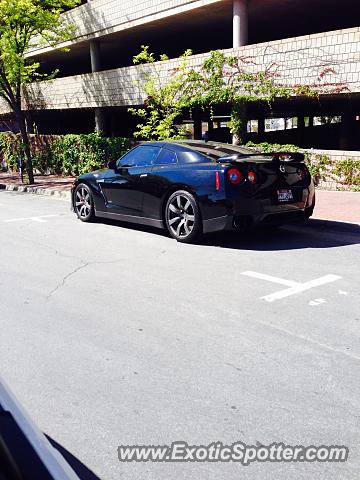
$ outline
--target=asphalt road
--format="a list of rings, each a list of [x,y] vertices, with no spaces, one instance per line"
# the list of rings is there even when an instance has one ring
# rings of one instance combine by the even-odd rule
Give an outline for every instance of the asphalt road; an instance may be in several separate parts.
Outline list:
[[[89,479],[164,480],[176,479],[241,480],[359,479],[360,466],[360,315],[359,302],[360,226],[313,221],[308,224],[239,235],[212,235],[200,245],[183,245],[154,230],[111,223],[83,224],[70,212],[68,202],[38,196],[0,192],[0,372],[38,425]],[[168,444],[181,439],[191,444],[208,444],[217,440],[229,445],[238,440],[250,444],[280,442],[297,445],[347,445],[351,450],[347,463],[257,463],[246,467],[232,463],[120,463],[117,458],[117,446],[127,444]]]

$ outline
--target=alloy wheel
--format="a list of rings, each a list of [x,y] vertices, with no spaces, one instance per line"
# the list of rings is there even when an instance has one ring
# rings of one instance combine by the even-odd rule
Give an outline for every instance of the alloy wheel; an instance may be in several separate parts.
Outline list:
[[[76,191],[75,196],[75,208],[78,215],[80,219],[85,220],[91,215],[92,211],[91,195],[87,188],[81,185]]]
[[[185,238],[189,236],[192,232],[194,228],[195,222],[195,213],[194,208],[190,200],[184,194],[180,194],[180,193],[172,197],[172,198],[168,205],[167,212],[167,223],[171,231],[176,237],[181,238]]]

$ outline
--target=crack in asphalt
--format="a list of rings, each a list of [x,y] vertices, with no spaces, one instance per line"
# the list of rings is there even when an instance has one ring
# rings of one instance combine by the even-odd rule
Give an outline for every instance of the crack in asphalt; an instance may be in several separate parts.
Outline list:
[[[90,264],[86,262],[77,267],[63,277],[62,281],[51,291],[47,294],[46,299],[47,302],[50,298],[52,296],[62,287],[63,287],[68,279],[72,276],[77,273],[81,270],[89,265]]]
[[[22,235],[22,239],[29,243],[37,246],[52,251],[54,255],[64,258],[72,259],[82,263],[75,268],[74,268],[64,276],[61,280],[45,297],[47,302],[58,290],[62,288],[71,277],[83,269],[89,266],[99,264],[97,265],[105,264],[114,264],[126,261],[130,259],[135,260],[141,259],[143,256],[118,258],[113,260],[95,261],[88,261],[83,258],[79,256],[74,255],[70,255],[62,252],[57,248],[45,242],[34,241],[32,238],[26,235]],[[168,252],[163,249],[154,256],[157,258]],[[20,229],[23,230],[32,222],[29,221],[22,225],[21,225]]]
[[[126,261],[129,258],[122,258],[114,260],[104,261],[98,261],[88,262],[80,258],[76,257],[69,256],[61,254],[57,249],[55,253],[66,258],[76,258],[84,263],[73,269],[62,278],[61,282],[58,283],[55,288],[50,291],[46,296],[46,302],[61,288],[66,284],[67,280],[80,271],[88,266],[106,264],[114,264]],[[132,257],[133,260],[136,257]]]

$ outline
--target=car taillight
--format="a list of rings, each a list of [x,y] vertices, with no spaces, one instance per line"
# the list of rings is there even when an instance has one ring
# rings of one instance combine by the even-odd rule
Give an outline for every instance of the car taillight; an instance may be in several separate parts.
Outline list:
[[[297,173],[301,180],[304,180],[306,178],[307,174],[306,170],[301,168],[298,168],[297,171]]]
[[[249,171],[247,176],[248,180],[251,184],[256,184],[257,182],[257,174],[255,172],[251,171]]]
[[[238,170],[234,168],[232,168],[228,170],[227,175],[230,182],[231,183],[235,185],[239,184],[243,179],[243,177],[242,173]]]
[[[217,170],[215,173],[215,187],[217,191],[220,189],[220,182],[219,173]]]

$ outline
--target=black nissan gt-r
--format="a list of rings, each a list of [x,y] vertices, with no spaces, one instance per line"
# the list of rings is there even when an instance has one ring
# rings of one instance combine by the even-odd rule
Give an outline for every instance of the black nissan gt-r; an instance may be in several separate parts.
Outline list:
[[[72,206],[79,219],[85,222],[101,217],[144,224],[167,229],[171,236],[181,242],[192,242],[203,233],[229,229],[242,229],[258,224],[282,224],[307,219],[312,215],[315,203],[314,185],[301,153],[257,153],[247,148],[214,142],[194,141],[143,142],[117,160],[110,162],[107,168],[79,176],[75,182],[72,191]]]

